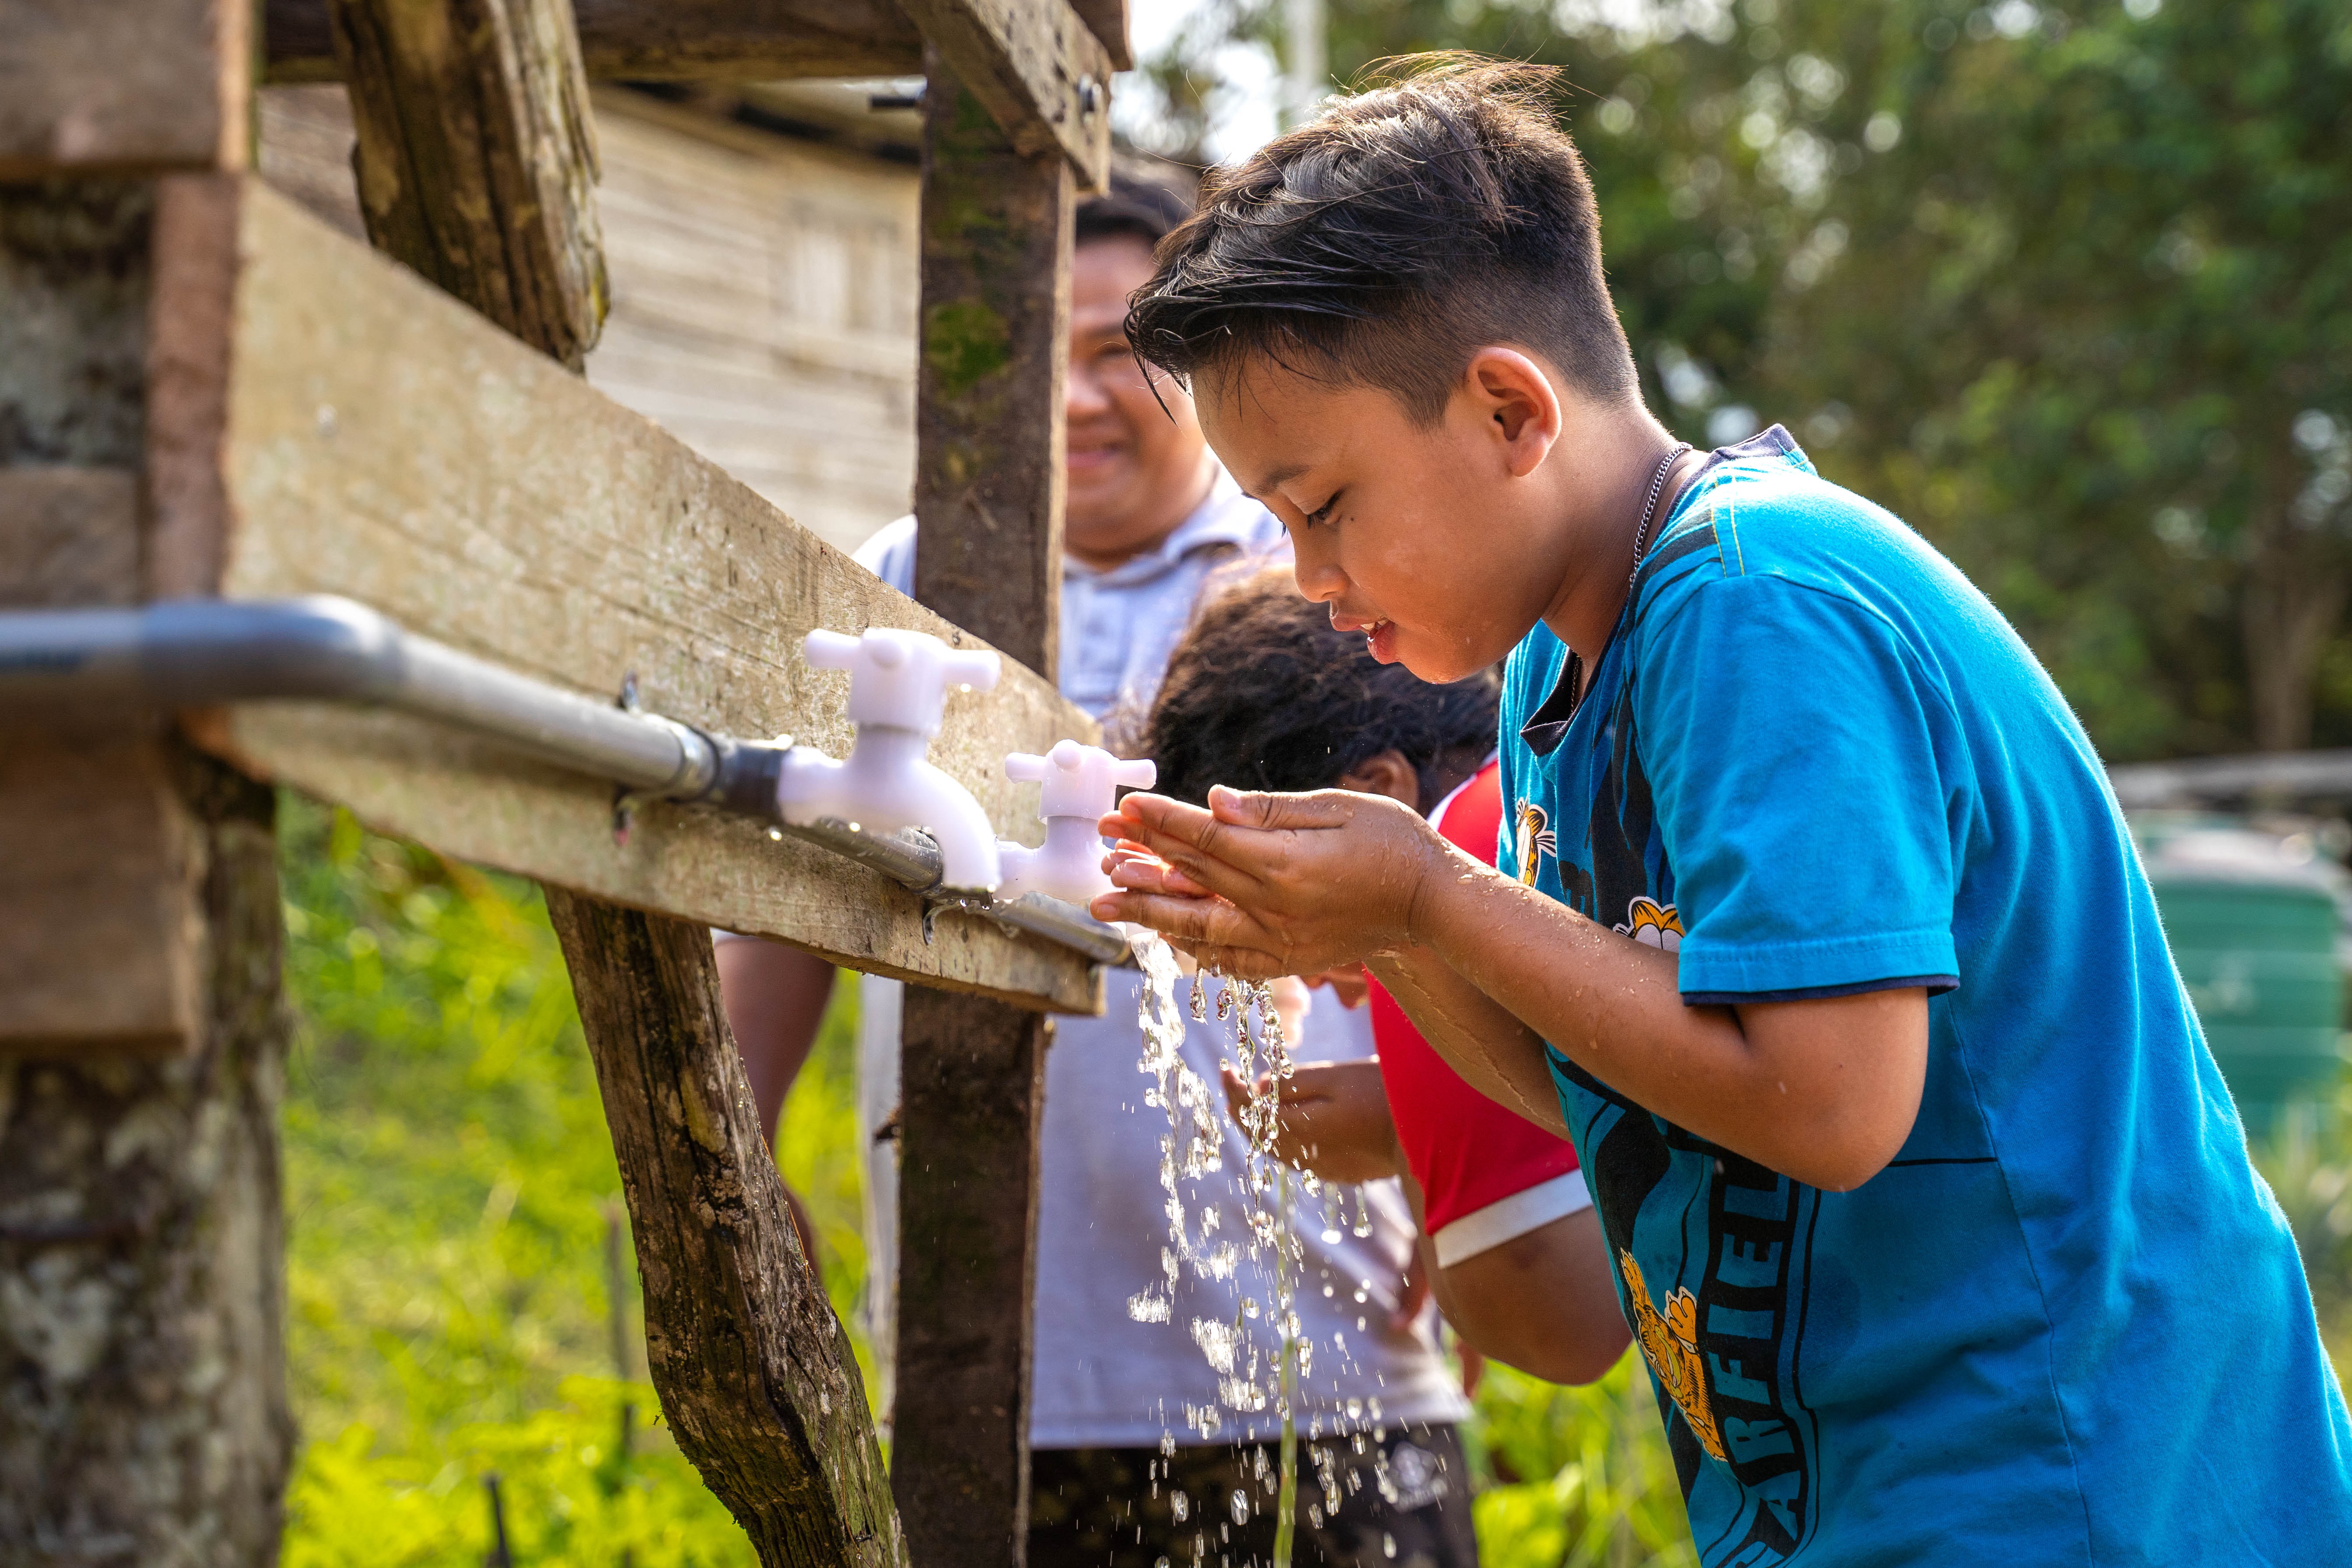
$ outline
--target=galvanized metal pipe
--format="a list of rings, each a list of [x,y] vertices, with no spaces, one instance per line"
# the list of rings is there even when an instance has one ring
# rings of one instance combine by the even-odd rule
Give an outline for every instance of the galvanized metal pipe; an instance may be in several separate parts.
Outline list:
[[[775,783],[788,745],[711,735],[666,717],[604,703],[517,673],[404,629],[383,616],[345,598],[315,596],[277,601],[173,601],[135,608],[0,612],[0,712],[111,706],[184,707],[268,700],[320,700],[381,706],[467,729],[558,766],[614,782],[641,795],[709,805],[756,818],[874,868],[941,906],[960,908],[1075,949],[1099,963],[1118,962],[1129,953],[1125,937],[1069,906],[1031,898],[1002,904],[942,890],[940,849],[921,833],[866,834],[831,822],[799,827],[781,821]]]

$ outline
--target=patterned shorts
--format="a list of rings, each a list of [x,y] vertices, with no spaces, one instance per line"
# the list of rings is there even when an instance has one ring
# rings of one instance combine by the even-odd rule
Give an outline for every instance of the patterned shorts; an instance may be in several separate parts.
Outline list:
[[[1262,1568],[1272,1561],[1278,1480],[1278,1447],[1269,1444],[1181,1447],[1166,1459],[1153,1447],[1035,1450],[1027,1559],[1031,1568]],[[1302,1443],[1294,1568],[1476,1568],[1467,1468],[1455,1428],[1442,1424]]]

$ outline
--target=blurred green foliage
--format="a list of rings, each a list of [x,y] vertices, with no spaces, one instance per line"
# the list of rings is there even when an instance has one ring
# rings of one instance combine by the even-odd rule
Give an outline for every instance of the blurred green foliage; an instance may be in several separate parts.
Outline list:
[[[2255,1149],[2256,1162],[2294,1231],[2329,1356],[2339,1371],[2352,1363],[2352,1071],[2347,1071],[2329,1096],[2315,1104],[2289,1110],[2276,1133]]]
[[[1501,1366],[1490,1365],[1476,1398],[1473,1437],[1482,1486],[1474,1504],[1483,1568],[1696,1568],[1696,1561],[1673,1460],[1664,1441],[1654,1384],[1631,1350],[1603,1379],[1583,1389],[1556,1387]]]
[[[1967,569],[2033,646],[2111,759],[2352,742],[2352,643],[2342,616],[2352,580],[2352,20],[2341,0],[1328,0],[1329,65],[1341,82],[1397,54],[1459,48],[1562,68],[1562,113],[1586,157],[1600,202],[1611,282],[1653,406],[1688,439],[1712,446],[1775,419],[1790,426],[1826,473],[1898,511]],[[1269,0],[1209,0],[1147,74],[1163,151],[1193,150],[1238,51],[1279,47],[1282,7]]]
[[[304,1442],[289,1499],[286,1556],[290,1568],[479,1564],[490,1546],[486,1475],[498,1473],[517,1563],[715,1568],[754,1561],[741,1531],[668,1439],[645,1372],[633,1264],[625,1244],[618,1173],[562,963],[536,889],[362,831],[347,815],[283,796],[281,863],[289,930],[287,984],[298,1021],[286,1094],[284,1161],[289,1223],[288,1348],[291,1392]],[[849,1308],[863,1275],[847,1016],[835,1016],[786,1111],[794,1142],[791,1173],[818,1222],[826,1280],[864,1357]],[[610,1242],[620,1240],[616,1323]],[[623,1455],[624,1407],[634,1436]]]

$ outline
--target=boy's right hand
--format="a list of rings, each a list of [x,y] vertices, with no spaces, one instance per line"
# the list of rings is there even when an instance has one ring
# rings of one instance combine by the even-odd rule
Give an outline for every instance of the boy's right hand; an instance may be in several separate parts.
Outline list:
[[[1294,1168],[1310,1172],[1322,1180],[1352,1184],[1399,1175],[1406,1167],[1376,1060],[1302,1063],[1280,1088],[1274,1142],[1275,1155]],[[1255,1087],[1228,1062],[1220,1064],[1230,1114],[1247,1131],[1242,1116],[1255,1088],[1266,1084],[1263,1074]]]
[[[1296,795],[1240,792],[1221,785],[1212,790],[1208,809],[1148,794],[1130,794],[1097,826],[1119,843],[1104,862],[1117,890],[1095,899],[1089,910],[1100,921],[1138,922],[1158,931],[1201,963],[1247,980],[1319,972],[1416,945],[1414,914],[1424,885],[1461,875],[1496,876],[1456,851],[1409,807],[1383,796],[1339,789]]]

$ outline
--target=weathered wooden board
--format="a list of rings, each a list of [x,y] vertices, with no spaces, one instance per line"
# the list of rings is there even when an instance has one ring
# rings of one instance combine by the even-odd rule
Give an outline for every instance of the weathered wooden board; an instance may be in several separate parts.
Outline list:
[[[1068,159],[1080,182],[1091,191],[1107,188],[1109,153],[1108,91],[1113,67],[1101,41],[1066,0],[899,0],[962,84],[990,109],[1021,153],[1034,157],[1056,150]]]
[[[604,323],[608,290],[593,190],[597,174],[595,136],[568,0],[451,0],[423,5],[405,0],[340,0],[331,8],[358,135],[354,168],[371,243],[571,368],[579,369]]]
[[[63,174],[118,173],[177,168],[241,168],[247,163],[252,48],[250,7],[221,0],[0,0],[0,181]]]
[[[94,1047],[110,1054],[172,1054],[200,1039],[200,896],[204,868],[197,834],[166,777],[163,750],[152,740],[0,732],[0,1056],[87,1057]]]
[[[919,70],[920,34],[889,0],[573,0],[587,74],[601,79],[771,79],[798,77],[908,75]],[[266,0],[267,79],[273,83],[341,79],[328,21],[328,0]]]
[[[159,591],[257,597],[329,591],[359,598],[415,630],[577,690],[611,693],[634,671],[647,708],[744,736],[789,732],[838,753],[849,742],[844,675],[808,669],[798,650],[808,628],[888,625],[973,641],[889,589],[702,458],[412,276],[247,178],[173,184],[163,205],[228,199],[239,232],[230,345],[234,374],[217,442],[220,504],[174,513],[177,540],[157,556],[192,564],[199,579],[159,582]],[[645,807],[625,845],[613,840],[610,787],[522,764],[493,748],[399,716],[283,703],[228,714],[212,742],[242,764],[350,805],[366,819],[461,858],[506,868],[636,907],[777,938],[858,968],[1067,1011],[1099,1007],[1097,980],[1074,953],[960,915],[943,916],[926,942],[919,900],[887,880],[794,840],[771,841],[756,826],[688,808]],[[995,692],[955,697],[931,756],[978,796],[1005,836],[1036,841],[1034,803],[1002,777],[1002,754],[1096,731],[1043,681],[1010,663]]]

